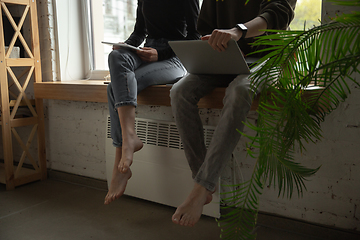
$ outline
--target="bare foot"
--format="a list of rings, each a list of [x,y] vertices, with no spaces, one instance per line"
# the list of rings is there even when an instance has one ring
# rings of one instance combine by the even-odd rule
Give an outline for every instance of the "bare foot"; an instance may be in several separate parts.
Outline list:
[[[133,161],[133,154],[138,151],[143,147],[143,144],[136,134],[134,135],[136,136],[128,137],[125,140],[124,138],[122,149],[122,156],[120,162],[118,166],[118,170],[122,173],[126,173],[130,168],[131,165]]]
[[[118,172],[116,168],[115,168],[113,172],[110,188],[105,198],[104,204],[109,204],[113,201],[121,197],[125,191],[128,180],[131,178],[132,174],[131,170],[129,168],[128,171],[126,173],[122,173]]]
[[[196,183],[192,191],[185,201],[178,207],[176,211],[172,217],[173,222],[182,226],[194,226],[199,220],[201,216],[203,210],[203,206],[211,202],[212,200],[212,193],[202,186]]]

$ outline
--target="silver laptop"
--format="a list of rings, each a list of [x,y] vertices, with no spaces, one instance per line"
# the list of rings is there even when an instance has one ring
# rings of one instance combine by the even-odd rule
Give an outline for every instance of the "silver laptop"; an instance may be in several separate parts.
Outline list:
[[[215,50],[209,45],[207,41],[197,40],[184,40],[180,41],[169,41],[169,44],[175,53],[181,61],[188,72],[194,74],[245,74],[250,73],[250,71],[247,63],[235,40],[229,41],[227,49],[223,52],[219,52]]]

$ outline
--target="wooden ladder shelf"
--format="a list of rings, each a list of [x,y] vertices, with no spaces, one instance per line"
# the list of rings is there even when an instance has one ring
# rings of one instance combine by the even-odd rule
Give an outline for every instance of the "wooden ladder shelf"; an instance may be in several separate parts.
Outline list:
[[[41,82],[41,72],[40,53],[38,23],[36,0],[0,0],[0,62],[1,118],[3,153],[3,162],[0,162],[0,183],[6,184],[6,189],[10,190],[20,185],[39,180],[44,180],[47,176],[46,164],[43,101],[35,96],[34,99],[29,99],[27,93],[31,95],[29,88],[34,82]],[[15,44],[23,49],[22,56],[10,56],[15,48]],[[21,128],[26,126],[30,133],[28,137],[20,136],[19,133]],[[33,142],[38,142],[34,149],[37,149],[36,157],[33,156]],[[29,114],[19,114],[19,109],[25,109]],[[11,25],[12,29],[5,28],[5,21]]]

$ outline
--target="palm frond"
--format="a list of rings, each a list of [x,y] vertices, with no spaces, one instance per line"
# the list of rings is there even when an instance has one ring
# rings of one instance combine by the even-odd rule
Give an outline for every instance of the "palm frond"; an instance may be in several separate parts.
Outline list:
[[[263,177],[263,172],[265,168],[257,163],[254,169],[252,176],[250,180],[235,186],[235,190],[225,194],[232,194],[232,197],[221,199],[225,205],[221,210],[227,212],[226,214],[222,214],[222,218],[217,222],[221,228],[221,238],[226,239],[234,239],[245,240],[256,239],[255,229],[258,210],[258,196],[261,195],[264,180]]]
[[[305,151],[307,143],[314,143],[322,139],[321,124],[326,116],[337,108],[341,102],[345,100],[351,92],[349,82],[354,83],[360,86],[359,79],[352,77],[355,72],[359,73],[360,55],[360,12],[351,13],[336,17],[332,22],[305,31],[275,31],[279,33],[260,37],[253,45],[272,45],[271,48],[264,49],[258,52],[271,52],[257,62],[262,67],[251,76],[253,89],[261,89],[260,101],[258,108],[258,117],[256,125],[247,123],[247,127],[255,131],[257,135],[253,136],[242,133],[249,141],[247,151],[250,156],[257,160],[251,179],[241,184],[233,186],[235,190],[229,193],[233,196],[224,200],[227,204],[226,209],[231,209],[219,222],[223,232],[222,236],[226,239],[255,239],[253,232],[255,227],[258,208],[258,198],[261,194],[265,183],[278,189],[278,194],[291,199],[295,190],[300,198],[306,189],[305,181],[321,168],[308,168],[295,161],[295,154],[298,150]],[[343,5],[360,6],[360,0],[339,1]]]

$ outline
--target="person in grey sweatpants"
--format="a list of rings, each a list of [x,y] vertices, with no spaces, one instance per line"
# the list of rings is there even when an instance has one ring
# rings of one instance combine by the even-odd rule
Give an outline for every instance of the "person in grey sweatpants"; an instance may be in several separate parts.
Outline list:
[[[229,160],[239,140],[241,135],[237,130],[243,130],[247,114],[250,109],[254,95],[257,90],[251,89],[251,80],[249,74],[241,75],[196,75],[190,74],[175,83],[170,92],[171,102],[173,113],[183,144],[185,153],[195,182],[193,189],[187,198],[176,210],[172,217],[174,223],[185,226],[193,226],[200,218],[204,205],[211,202],[218,178]],[[254,46],[248,44],[254,41],[254,37],[264,34],[264,29],[287,29],[294,16],[296,0],[250,0],[247,4],[245,0],[225,0],[221,1],[209,0],[204,0],[201,9],[198,22],[198,31],[203,35],[202,40],[207,41],[214,50],[224,52],[230,39],[235,39],[245,56],[257,50]],[[226,92],[223,101],[224,107],[207,151],[204,144],[203,128],[197,105],[200,99],[217,87],[226,87]],[[251,69],[252,73],[258,69]]]

